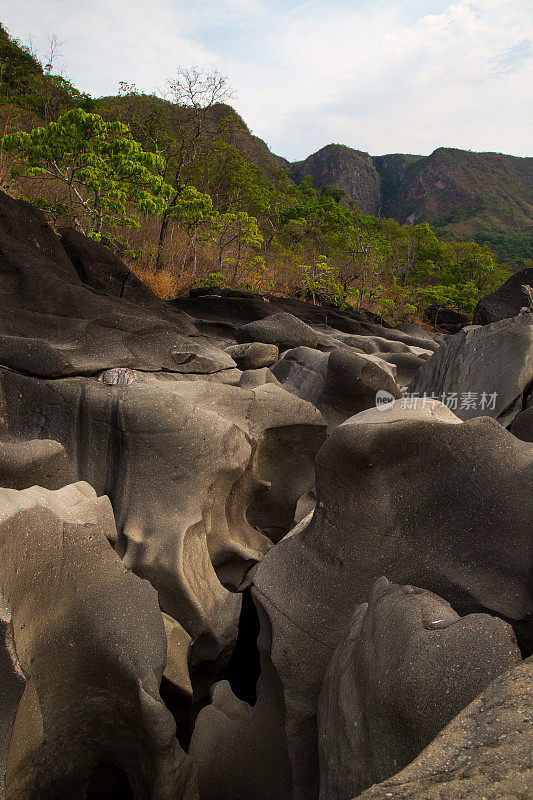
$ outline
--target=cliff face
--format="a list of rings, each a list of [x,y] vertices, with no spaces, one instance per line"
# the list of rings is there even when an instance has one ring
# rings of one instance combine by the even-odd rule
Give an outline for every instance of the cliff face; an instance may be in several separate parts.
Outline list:
[[[496,153],[478,153],[449,148],[438,148],[429,156],[394,154],[372,157],[368,154],[342,145],[328,145],[306,159],[292,164],[292,177],[298,183],[308,174],[318,188],[328,184],[345,192],[344,202],[352,201],[356,207],[368,213],[394,218],[403,224],[429,222],[443,235],[463,239],[473,238],[487,242],[505,258],[511,261],[533,256],[533,158],[522,158]]]
[[[383,212],[403,222],[427,221],[439,227],[444,227],[457,235],[471,235],[485,228],[503,233],[511,231],[529,233],[533,226],[533,159],[516,157],[495,153],[477,153],[448,148],[439,148],[426,158],[400,155],[377,157],[373,159],[382,178]]]
[[[344,192],[343,202],[352,201],[356,207],[369,214],[379,214],[381,207],[380,177],[370,155],[343,145],[331,144],[323,148],[303,161],[293,163],[291,171],[294,180],[299,183],[307,176],[311,177],[315,187],[320,188],[327,185],[340,189]]]

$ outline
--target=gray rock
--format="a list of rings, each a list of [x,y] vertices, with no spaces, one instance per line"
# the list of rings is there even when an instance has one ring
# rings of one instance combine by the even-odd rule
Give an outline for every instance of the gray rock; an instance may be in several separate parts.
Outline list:
[[[526,306],[526,299],[522,290],[523,285],[533,286],[533,268],[528,268],[515,273],[498,289],[484,296],[477,304],[473,317],[474,324],[485,325],[518,315],[522,307]]]
[[[234,592],[245,580],[247,572],[292,526],[298,500],[314,486],[314,457],[324,437],[324,422],[316,409],[276,385],[266,384],[251,389],[198,380],[169,380],[108,386],[95,379],[83,378],[44,381],[5,370],[1,380],[8,432],[23,438],[42,434],[62,442],[81,476],[112,499],[118,530],[117,550],[128,569],[149,580],[158,591],[162,610],[178,621],[192,638],[191,670],[199,672],[201,664],[208,664],[219,675],[230,655],[236,634],[242,596]]]
[[[2,607],[2,704],[0,710],[0,777],[7,798],[24,798],[85,800],[87,792],[106,775],[109,781],[124,776],[139,799],[166,800],[197,798],[194,773],[188,759],[176,741],[174,720],[158,695],[166,653],[165,631],[154,589],[128,571],[105,539],[115,537],[111,504],[83,482],[52,491],[36,487],[20,491],[0,488],[0,591]]]
[[[284,387],[299,397],[312,403],[319,409],[331,429],[355,414],[376,404],[376,395],[378,391],[386,392],[393,398],[399,398],[399,390],[395,378],[395,368],[376,356],[357,353],[352,348],[346,347],[338,348],[329,353],[323,353],[302,346],[286,353],[272,368],[272,372]]]
[[[533,658],[529,658],[494,681],[483,693],[458,715],[412,763],[393,777],[359,795],[358,800],[387,800],[392,797],[401,800],[440,800],[447,798],[458,800],[529,800],[533,794]]]
[[[407,766],[464,707],[474,699],[496,677],[522,660],[511,626],[496,618],[481,613],[459,617],[448,604],[430,592],[410,586],[397,586],[382,578],[376,582],[368,602],[356,608],[350,620],[347,631],[328,665],[319,700],[318,719],[321,787],[320,800],[350,800],[368,787],[385,779]]]
[[[15,370],[41,376],[57,376],[93,373],[114,367],[196,373],[215,372],[236,366],[228,354],[198,339],[198,332],[188,317],[155,298],[146,306],[103,292],[83,283],[58,238],[47,224],[42,213],[30,205],[0,193],[0,238],[2,242],[0,257],[0,363]]]
[[[486,613],[495,614],[512,624],[524,654],[533,652],[533,600],[530,590],[531,560],[531,534],[525,521],[533,518],[533,454],[530,445],[519,441],[491,418],[478,418],[462,423],[443,405],[405,409],[399,401],[386,410],[369,409],[335,428],[317,455],[317,507],[311,520],[283,539],[263,560],[254,575],[252,594],[266,633],[258,640],[262,662],[262,676],[257,703],[245,724],[257,740],[244,739],[241,726],[211,728],[206,741],[224,743],[237,769],[222,781],[222,797],[232,797],[233,788],[248,778],[238,765],[247,761],[246,751],[259,752],[262,746],[268,762],[272,746],[269,742],[272,715],[283,720],[283,742],[277,729],[276,753],[287,750],[290,767],[290,789],[278,797],[305,800],[319,795],[317,715],[319,694],[328,663],[347,626],[351,609],[367,599],[376,580],[382,575],[399,584],[416,585],[448,601],[459,615]],[[202,786],[209,774],[209,754],[201,757]],[[267,763],[255,766],[261,775],[268,770]],[[271,797],[266,789],[258,798]],[[198,739],[195,760],[201,748]]]
[[[265,367],[269,367],[278,359],[279,353],[279,349],[274,345],[257,342],[229,346],[226,351],[236,363],[239,369],[244,370],[257,369]]]
[[[308,325],[289,313],[281,312],[253,322],[238,327],[235,332],[235,337],[238,343],[255,342],[261,342],[277,346],[281,351],[302,346],[317,348],[321,336]]]
[[[529,392],[533,379],[533,314],[526,314],[512,319],[506,319],[481,327],[467,327],[450,339],[421,367],[410,386],[409,392],[448,398],[446,402],[451,404],[454,394],[458,401],[453,410],[463,421],[479,416],[491,416],[507,427],[524,407],[524,396]],[[465,396],[474,398],[475,402],[471,403],[462,402]]]

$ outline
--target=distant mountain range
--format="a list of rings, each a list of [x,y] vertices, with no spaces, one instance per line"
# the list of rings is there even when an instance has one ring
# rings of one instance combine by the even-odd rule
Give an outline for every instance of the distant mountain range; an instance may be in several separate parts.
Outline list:
[[[533,158],[522,158],[496,153],[478,153],[449,148],[439,148],[428,156],[397,154],[372,157],[368,154],[343,145],[330,144],[302,161],[289,165],[293,178],[298,181],[308,174],[316,187],[330,185],[344,191],[344,202],[353,202],[355,206],[368,213],[391,217],[402,223],[418,223],[427,221],[441,233],[457,239],[474,238],[479,241],[486,241],[511,260],[533,256]]]
[[[283,169],[297,184],[309,175],[317,189],[327,185],[344,191],[342,202],[349,203],[369,214],[393,218],[403,224],[429,222],[441,237],[485,241],[507,262],[518,264],[525,258],[533,258],[533,158],[522,158],[496,153],[479,153],[449,148],[439,148],[428,156],[401,154],[374,156],[342,144],[329,144],[302,161],[292,163],[272,153],[265,142],[252,134],[240,116],[228,105],[216,104],[210,110],[215,128],[221,119],[229,116],[233,121],[233,142],[246,158],[271,173]],[[0,23],[0,61],[4,68],[0,80],[0,123],[3,105],[16,101],[17,92],[23,99],[23,107],[28,105],[26,96],[32,77],[44,74],[42,66],[28,50],[12,39]],[[141,117],[153,112],[165,118],[169,129],[187,114],[187,109],[150,95],[139,95],[136,99]],[[67,82],[55,78],[55,90],[62,92],[73,102],[79,104],[89,100],[96,111],[106,106],[119,106],[130,101],[123,97],[110,97],[92,101]],[[39,109],[39,98],[31,98],[30,108]]]

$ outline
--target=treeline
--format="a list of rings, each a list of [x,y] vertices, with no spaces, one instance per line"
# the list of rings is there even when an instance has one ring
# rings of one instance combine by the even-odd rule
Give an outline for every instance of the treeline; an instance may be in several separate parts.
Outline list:
[[[134,86],[123,83],[118,97],[93,101],[43,67],[31,53],[19,47],[0,31],[1,105],[11,113],[2,143],[2,158],[8,157],[12,186],[45,209],[56,224],[73,224],[91,235],[108,238],[136,272],[160,294],[170,296],[195,283],[229,286],[262,292],[299,294],[318,302],[374,310],[396,319],[414,319],[430,304],[446,305],[470,314],[479,297],[503,281],[508,274],[499,268],[490,247],[473,242],[442,242],[428,224],[412,226],[372,216],[339,202],[343,194],[332,188],[315,189],[308,178],[296,187],[284,170],[254,164],[245,148],[252,139],[239,117],[224,102],[228,97],[226,80],[216,73],[206,74],[194,69],[180,70],[168,86],[168,100],[139,93]],[[17,108],[31,111],[36,118],[18,128],[14,123]]]

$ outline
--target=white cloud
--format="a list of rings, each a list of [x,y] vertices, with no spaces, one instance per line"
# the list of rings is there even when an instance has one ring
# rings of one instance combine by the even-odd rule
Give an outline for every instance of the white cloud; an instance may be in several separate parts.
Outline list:
[[[375,153],[402,151],[428,153],[440,145],[528,154],[530,147],[531,114],[528,90],[533,78],[533,27],[528,0],[434,0],[431,14],[424,0],[382,0],[375,2],[336,0],[201,0],[155,0],[148,6],[140,0],[88,0],[76,11],[64,0],[21,0],[4,15],[5,23],[23,38],[51,32],[64,39],[68,73],[78,86],[96,95],[115,91],[120,80],[136,83],[142,89],[153,90],[180,65],[215,67],[228,76],[236,94],[235,104],[254,132],[266,139],[276,152],[291,158],[302,158],[327,143],[337,141]]]

